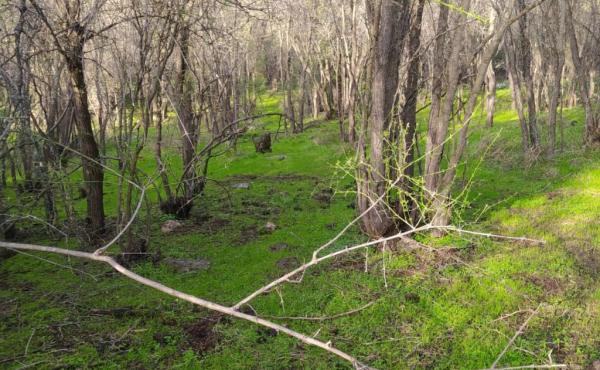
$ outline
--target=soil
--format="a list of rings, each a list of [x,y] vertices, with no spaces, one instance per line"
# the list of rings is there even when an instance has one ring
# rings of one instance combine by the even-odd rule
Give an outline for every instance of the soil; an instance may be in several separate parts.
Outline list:
[[[184,329],[188,343],[193,350],[200,355],[205,354],[213,350],[218,344],[221,337],[219,333],[215,330],[215,326],[219,323],[222,317],[216,314],[213,314],[184,328]]]

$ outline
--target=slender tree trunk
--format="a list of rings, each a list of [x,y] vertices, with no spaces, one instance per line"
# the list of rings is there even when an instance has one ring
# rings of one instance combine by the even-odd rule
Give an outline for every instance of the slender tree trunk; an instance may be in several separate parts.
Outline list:
[[[486,123],[489,128],[493,127],[494,116],[495,112],[496,98],[496,75],[494,70],[493,63],[490,63],[487,71],[486,78]]]
[[[550,95],[548,111],[548,119],[549,141],[549,154],[554,154],[556,147],[556,133],[557,111],[559,102],[561,95],[562,65],[560,65],[560,62],[556,61],[554,65],[554,69],[552,76],[551,86],[549,91]]]
[[[28,11],[25,0],[21,0],[19,7],[19,19],[15,28],[14,34],[15,40],[15,56],[17,67],[17,75],[15,83],[15,90],[12,95],[15,107],[15,112],[18,117],[17,121],[18,125],[17,138],[20,155],[23,166],[23,171],[26,189],[33,189],[34,185],[33,172],[33,154],[34,148],[31,127],[31,104],[29,90],[29,64],[25,57],[26,41],[24,37],[25,33],[26,15]]]
[[[402,155],[404,156],[398,160],[404,166],[404,177],[400,184],[406,194],[411,194],[411,196],[405,196],[400,201],[397,213],[401,215],[412,223],[418,218],[414,201],[412,179],[415,173],[415,156],[417,116],[416,118],[417,102],[419,91],[420,70],[421,58],[417,55],[421,45],[420,41],[421,37],[422,21],[425,0],[418,0],[417,7],[409,34],[407,55],[409,59],[409,63],[407,79],[404,94],[404,106],[401,115],[404,133],[403,146]]]

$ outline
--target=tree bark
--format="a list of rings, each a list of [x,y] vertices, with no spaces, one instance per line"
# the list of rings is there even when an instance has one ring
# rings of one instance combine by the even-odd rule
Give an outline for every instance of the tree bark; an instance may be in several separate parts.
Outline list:
[[[398,71],[402,50],[402,42],[406,29],[402,27],[408,17],[410,10],[409,2],[397,2],[393,0],[382,0],[375,9],[374,26],[376,32],[372,65],[371,92],[371,109],[369,121],[370,139],[370,155],[368,159],[368,171],[364,171],[368,177],[364,182],[364,189],[358,195],[358,208],[361,213],[367,212],[362,220],[363,229],[370,237],[377,237],[385,235],[393,228],[394,224],[392,217],[384,202],[374,203],[385,195],[387,191],[386,182],[386,162],[384,156],[384,133],[390,124],[395,95],[398,85]]]
[[[496,75],[494,69],[493,63],[490,63],[486,75],[486,124],[489,128],[493,127],[495,108],[496,102]]]
[[[598,122],[595,117],[589,91],[588,73],[580,56],[580,51],[574,27],[570,1],[565,0],[560,2],[565,14],[565,27],[566,35],[570,48],[570,52],[577,81],[578,79],[581,99],[584,106],[586,120],[584,142],[589,145],[600,143],[600,127]]]
[[[87,214],[92,228],[95,233],[104,233],[104,226],[103,187],[104,175],[100,162],[99,150],[93,132],[91,116],[89,108],[87,88],[83,67],[83,46],[82,44],[76,48],[77,52],[75,57],[67,61],[68,69],[74,92],[75,111],[76,123],[81,153],[85,156],[82,158],[83,172],[83,177],[87,190]]]

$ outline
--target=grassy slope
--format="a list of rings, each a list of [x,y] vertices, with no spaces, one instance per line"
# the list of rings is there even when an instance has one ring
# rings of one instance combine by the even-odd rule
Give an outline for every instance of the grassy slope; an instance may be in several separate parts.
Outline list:
[[[600,357],[600,230],[600,154],[580,149],[581,126],[565,127],[565,151],[553,159],[527,163],[520,156],[518,125],[507,104],[507,91],[500,91],[501,105],[493,130],[474,122],[466,169],[458,174],[467,180],[476,169],[461,216],[469,229],[543,238],[550,242],[543,247],[450,236],[432,243],[440,247],[453,246],[461,249],[436,253],[398,251],[386,259],[388,287],[384,288],[381,254],[370,253],[368,274],[364,272],[364,255],[358,254],[312,269],[300,284],[290,284],[253,302],[252,307],[263,316],[328,316],[375,302],[371,307],[351,316],[320,322],[277,320],[297,330],[317,335],[378,368],[481,368],[491,364],[529,313],[523,312],[497,321],[500,316],[522,309],[541,307],[537,314],[500,363],[522,365],[547,362],[549,353],[554,361],[585,365]],[[88,275],[25,256],[16,256],[0,265],[0,367],[16,368],[37,362],[36,367],[169,368],[346,368],[339,360],[282,335],[275,335],[243,322],[216,317],[123,279],[102,266],[50,256],[39,257],[85,271]],[[254,154],[250,138],[242,139],[236,152],[218,158],[211,164],[209,188],[182,232],[167,236],[161,234],[158,220],[152,224],[152,250],[160,249],[165,257],[208,258],[212,263],[210,270],[186,275],[149,262],[134,267],[137,272],[193,294],[229,305],[283,272],[276,263],[284,257],[308,258],[312,249],[331,238],[354,215],[351,198],[338,193],[328,208],[312,198],[314,194],[330,185],[343,192],[351,183],[351,179],[337,180],[336,162],[348,157],[348,151],[338,143],[335,122],[326,122],[299,135],[279,137],[272,154]],[[278,110],[278,98],[266,96],[260,105],[265,112]],[[93,310],[130,307],[134,313],[105,315]],[[336,247],[362,239],[357,230],[352,230]],[[256,233],[269,220],[279,227],[273,234]],[[155,170],[151,153],[146,154],[141,167],[148,172]],[[207,331],[218,337],[217,345],[204,347]],[[565,121],[582,120],[580,111],[567,111]],[[200,319],[206,317],[218,323],[210,330],[203,329]],[[180,167],[176,150],[169,152],[171,168]],[[107,185],[107,203],[114,203],[114,185]],[[273,253],[269,247],[285,241],[290,247]],[[230,189],[237,182],[251,182],[248,190]],[[167,137],[173,147],[177,144],[174,130]],[[277,120],[261,121],[273,130]]]

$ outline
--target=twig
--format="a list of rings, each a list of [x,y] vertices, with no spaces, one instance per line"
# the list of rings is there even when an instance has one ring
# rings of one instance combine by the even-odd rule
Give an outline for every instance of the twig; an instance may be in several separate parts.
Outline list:
[[[543,369],[564,368],[568,368],[568,365],[564,364],[551,364],[549,365],[528,365],[512,367],[496,368],[493,369],[498,370],[511,370],[530,369]],[[482,369],[485,370],[492,370],[492,368],[488,369]]]
[[[533,243],[539,245],[544,245],[547,243],[543,240],[536,239],[532,239],[525,237],[517,237],[507,236],[489,233],[478,232],[470,231],[458,228],[454,226],[442,226],[437,229],[457,232],[457,233],[473,235],[480,236],[492,239],[500,239],[517,241]]]
[[[490,323],[493,323],[497,321],[500,321],[518,314],[527,312],[531,313],[532,311],[531,309],[528,309],[524,310],[518,310],[508,314],[503,315],[491,321]]]
[[[541,306],[541,303],[530,315],[523,323],[507,344],[499,355],[493,363],[491,367],[491,369],[496,369],[496,366],[516,340],[518,336],[522,334],[530,321],[538,312]]]
[[[30,344],[31,344],[31,341],[36,331],[36,328],[34,328],[27,342],[24,352],[24,356],[27,356]]]
[[[264,316],[273,319],[292,320],[315,321],[320,321],[318,322],[336,319],[342,317],[348,316],[359,312],[364,310],[372,306],[376,301],[371,301],[365,305],[355,309],[348,311],[329,316],[315,317],[300,317],[278,316]]]

